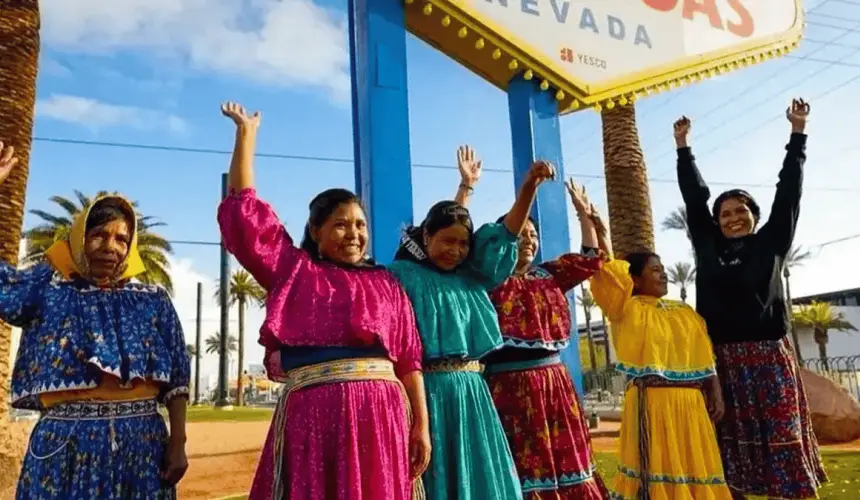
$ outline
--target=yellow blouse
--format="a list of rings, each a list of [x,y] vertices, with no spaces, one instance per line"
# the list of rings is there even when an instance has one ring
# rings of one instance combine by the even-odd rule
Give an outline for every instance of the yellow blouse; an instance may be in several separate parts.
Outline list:
[[[712,347],[703,319],[689,306],[681,302],[646,296],[633,295],[633,281],[629,273],[629,263],[622,260],[614,260],[605,264],[591,279],[591,291],[597,304],[612,323],[611,336],[616,353],[618,370],[632,377],[654,375],[677,381],[702,379],[715,375],[715,365]]]

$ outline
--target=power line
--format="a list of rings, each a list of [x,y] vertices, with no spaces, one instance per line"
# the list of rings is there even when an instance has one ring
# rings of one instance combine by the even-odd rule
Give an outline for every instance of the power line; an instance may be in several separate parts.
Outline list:
[[[193,148],[157,145],[100,141],[92,141],[62,138],[42,137],[34,137],[34,141],[84,146],[151,150],[171,152],[230,155],[233,151],[199,148]],[[301,155],[281,153],[257,153],[255,157],[293,160],[312,161],[334,163],[354,163],[353,159],[308,155]],[[451,165],[412,163],[412,167],[430,169],[456,170],[457,167]],[[717,182],[711,184],[740,187],[761,188],[774,188],[768,184],[749,184],[726,182]],[[806,189],[824,191],[840,191],[851,192],[860,191],[860,188],[830,187],[811,187]],[[570,173],[571,176],[580,179],[603,180],[606,176],[593,174],[577,173]],[[177,240],[170,243],[190,245],[220,245],[220,243],[200,241]],[[676,183],[676,179],[668,178],[652,178],[648,182],[659,183]],[[512,169],[490,168],[483,168],[483,172],[512,173]]]

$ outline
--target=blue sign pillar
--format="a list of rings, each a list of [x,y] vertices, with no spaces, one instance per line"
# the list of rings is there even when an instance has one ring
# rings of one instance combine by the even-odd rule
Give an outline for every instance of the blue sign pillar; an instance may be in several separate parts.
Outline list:
[[[356,191],[366,204],[371,233],[370,253],[381,264],[390,263],[398,246],[401,226],[412,222],[413,210],[407,88],[406,40],[405,16],[403,3],[395,0],[348,0],[351,68]]]
[[[517,76],[510,83],[508,89],[509,112],[512,132],[513,164],[515,188],[519,189],[532,163],[538,159],[550,161],[556,167],[556,181],[549,181],[540,187],[531,215],[539,224],[539,248],[536,260],[552,259],[570,251],[570,233],[568,223],[568,197],[564,183],[564,175],[559,116],[553,91],[541,91],[538,82]],[[579,338],[577,326],[574,295],[571,291],[569,297],[572,326],[570,346],[560,354],[580,393],[582,392],[582,375],[579,356]]]

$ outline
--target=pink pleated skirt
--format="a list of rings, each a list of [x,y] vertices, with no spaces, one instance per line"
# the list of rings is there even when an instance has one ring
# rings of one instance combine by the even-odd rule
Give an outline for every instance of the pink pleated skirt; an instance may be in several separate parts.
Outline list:
[[[284,433],[284,495],[291,500],[412,500],[412,480],[410,476],[408,448],[409,430],[407,406],[401,387],[396,382],[373,380],[328,383],[297,390],[289,396],[283,428],[277,429],[273,420],[251,488],[249,500],[283,500],[272,498],[275,468],[274,445],[275,433]]]

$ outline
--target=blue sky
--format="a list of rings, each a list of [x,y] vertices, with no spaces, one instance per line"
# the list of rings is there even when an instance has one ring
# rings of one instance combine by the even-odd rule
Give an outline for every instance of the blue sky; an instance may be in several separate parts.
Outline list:
[[[350,159],[352,155],[345,0],[131,0],[110,3],[98,0],[43,0],[43,39],[35,137],[229,150],[232,146],[232,124],[218,113],[219,102],[228,98],[264,112],[258,152]],[[812,102],[805,194],[796,243],[813,248],[815,259],[794,274],[793,287],[797,295],[860,286],[860,272],[853,259],[860,251],[860,238],[819,248],[815,245],[860,233],[860,183],[856,93],[860,88],[860,1],[820,0],[806,4],[810,13],[806,40],[794,55],[680,90],[644,99],[637,104],[639,128],[650,176],[654,218],[657,223],[681,202],[674,180],[674,151],[670,124],[682,113],[694,119],[692,143],[707,181],[744,185],[768,208],[790,127],[781,114],[792,96],[804,96]],[[27,209],[52,209],[49,196],[117,189],[139,202],[142,210],[168,223],[162,234],[170,240],[218,241],[215,219],[221,173],[227,168],[229,156],[64,144],[38,140],[33,147]],[[433,201],[452,196],[458,182],[453,153],[459,144],[470,143],[483,156],[485,168],[510,170],[511,160],[506,96],[417,39],[408,39],[412,163],[451,166],[450,170],[416,167],[413,173],[416,218],[420,218]],[[324,188],[353,185],[351,163],[259,158],[257,164],[259,193],[273,204],[294,235],[303,227],[309,199]],[[586,182],[594,200],[605,208],[599,116],[589,111],[561,118],[566,172]],[[191,341],[193,337],[195,282],[211,286],[218,273],[218,247],[176,246],[177,305]],[[477,221],[489,221],[504,212],[514,198],[511,173],[486,171],[476,191],[472,207]],[[667,263],[691,259],[684,235],[657,230],[658,249]],[[261,313],[253,312],[248,330],[249,361],[262,354],[255,344]],[[218,312],[207,296],[203,336],[216,332]],[[214,368],[214,359],[204,362],[206,372]]]

